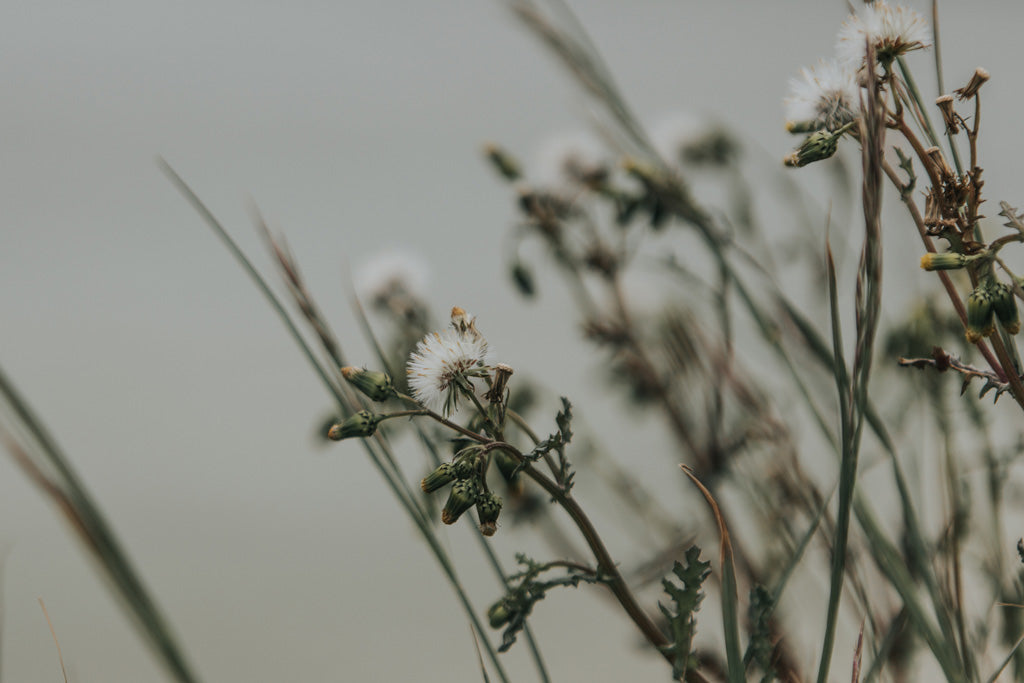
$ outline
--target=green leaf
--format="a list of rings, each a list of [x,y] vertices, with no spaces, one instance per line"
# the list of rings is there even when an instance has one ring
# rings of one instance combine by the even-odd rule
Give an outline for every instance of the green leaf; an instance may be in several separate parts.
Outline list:
[[[775,600],[771,594],[765,587],[758,585],[750,591],[750,601],[748,609],[749,629],[749,642],[744,658],[744,665],[754,664],[763,672],[762,683],[768,683],[775,678],[774,670],[770,663],[774,649],[772,642],[770,622],[775,606]]]
[[[685,554],[685,564],[676,561],[673,568],[673,575],[682,585],[675,584],[670,577],[662,580],[665,591],[674,602],[674,609],[659,602],[659,608],[668,621],[672,637],[672,644],[665,649],[673,655],[673,676],[681,681],[687,670],[696,669],[697,660],[691,649],[693,637],[696,630],[696,620],[694,615],[705,596],[701,589],[703,582],[710,573],[710,562],[699,560],[700,548],[692,545]]]

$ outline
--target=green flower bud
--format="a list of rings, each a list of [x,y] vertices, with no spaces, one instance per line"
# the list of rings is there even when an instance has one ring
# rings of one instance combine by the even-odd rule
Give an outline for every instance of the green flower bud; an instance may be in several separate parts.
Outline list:
[[[508,623],[513,616],[506,599],[502,598],[491,606],[488,610],[487,615],[491,627],[497,629]]]
[[[476,503],[476,507],[479,521],[479,527],[482,534],[486,536],[493,536],[496,531],[497,527],[496,523],[502,508],[502,499],[495,494],[491,493],[481,494]]]
[[[476,482],[470,478],[456,481],[452,488],[448,499],[442,511],[442,522],[446,524],[454,524],[461,515],[472,507],[476,502],[479,488]]]
[[[515,159],[503,149],[494,144],[489,144],[484,147],[484,152],[487,158],[502,177],[509,181],[517,181],[522,175],[519,165]]]
[[[997,283],[993,289],[994,291],[992,306],[995,313],[1003,327],[1009,334],[1014,335],[1020,331],[1020,320],[1015,296],[1011,288],[1007,285],[1003,283]]]
[[[527,298],[532,298],[535,293],[535,286],[533,276],[528,267],[521,262],[517,261],[512,265],[511,274],[514,283],[521,294]]]
[[[426,477],[421,480],[421,489],[426,493],[431,493],[443,487],[456,479],[455,469],[451,463],[443,463],[434,470]]]
[[[823,130],[811,134],[804,141],[799,148],[784,159],[785,166],[802,167],[814,162],[829,158],[836,153],[839,138],[843,135],[839,132],[833,133]]]
[[[472,478],[477,469],[477,455],[478,449],[469,449],[457,457],[452,464],[453,472],[456,479],[468,479]]]
[[[353,437],[365,437],[372,436],[383,416],[373,414],[368,411],[364,410],[354,414],[343,422],[332,426],[327,434],[330,439],[337,441]]]
[[[921,257],[920,264],[922,269],[927,271],[950,270],[962,268],[969,261],[964,255],[953,253],[927,253]]]
[[[967,328],[965,336],[968,342],[976,343],[993,332],[995,328],[995,313],[993,307],[993,289],[989,281],[984,281],[969,295],[967,302]]]
[[[349,366],[341,369],[342,374],[346,380],[362,393],[372,400],[378,402],[384,401],[395,395],[395,390],[390,376],[386,372],[369,371]]]

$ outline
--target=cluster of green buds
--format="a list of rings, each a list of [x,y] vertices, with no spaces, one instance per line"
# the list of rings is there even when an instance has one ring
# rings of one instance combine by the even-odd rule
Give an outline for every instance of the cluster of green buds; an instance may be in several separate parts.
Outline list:
[[[982,280],[967,299],[967,326],[966,337],[969,342],[976,343],[984,337],[992,334],[995,330],[995,321],[997,317],[1007,334],[1017,334],[1020,329],[1020,319],[1013,291],[1008,285],[997,281],[992,276]]]
[[[476,506],[480,532],[486,536],[493,536],[497,529],[497,521],[502,508],[502,498],[488,490],[483,480],[482,464],[480,458],[482,450],[478,447],[470,447],[460,452],[451,462],[441,464],[421,481],[421,489],[426,493],[432,493],[452,483],[449,496],[442,510],[441,519],[444,524],[453,524],[472,507]]]
[[[1020,331],[1020,318],[1013,290],[1009,285],[999,282],[992,273],[990,266],[981,275],[979,283],[967,298],[967,327],[965,336],[968,342],[975,343],[995,332],[996,318],[1008,334],[1015,335]],[[951,253],[928,253],[921,257],[921,267],[925,270],[931,271],[960,269],[974,262],[982,263],[992,258],[990,254],[963,255]]]
[[[370,371],[353,367],[342,367],[341,375],[353,386],[370,399],[376,402],[382,402],[396,395],[396,391],[388,374],[383,372]],[[391,416],[372,413],[366,410],[360,410],[341,422],[331,426],[328,432],[328,438],[338,441],[350,438],[373,436],[380,422]]]

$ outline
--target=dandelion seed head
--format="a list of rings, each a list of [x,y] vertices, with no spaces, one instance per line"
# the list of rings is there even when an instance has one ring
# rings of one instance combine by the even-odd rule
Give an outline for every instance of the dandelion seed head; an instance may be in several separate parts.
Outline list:
[[[368,302],[374,302],[385,300],[397,294],[411,294],[418,297],[424,293],[428,280],[429,268],[424,260],[408,251],[384,251],[365,261],[357,270],[354,278],[356,290],[361,300]]]
[[[439,332],[431,333],[418,343],[407,364],[408,383],[414,397],[430,409],[450,413],[455,406],[458,390],[455,381],[457,376],[466,374],[486,366],[488,358],[488,344],[481,334],[467,334],[454,327]]]
[[[929,47],[932,41],[928,23],[923,16],[914,10],[903,6],[893,6],[882,0],[877,0],[869,5],[865,5],[859,13],[848,18],[840,29],[837,44],[837,54],[841,60],[858,67],[864,62],[866,42],[870,41],[874,47],[879,61],[889,61],[910,51]]]
[[[535,169],[533,175],[539,183],[546,185],[560,185],[569,182],[577,182],[581,176],[607,166],[607,156],[601,142],[588,132],[578,130],[550,137],[542,143],[536,154]]]
[[[792,78],[789,83],[790,94],[785,100],[787,120],[801,124],[809,124],[811,129],[834,131],[857,118],[859,107],[859,89],[854,68],[834,60],[820,60],[813,68],[802,68],[798,77]]]

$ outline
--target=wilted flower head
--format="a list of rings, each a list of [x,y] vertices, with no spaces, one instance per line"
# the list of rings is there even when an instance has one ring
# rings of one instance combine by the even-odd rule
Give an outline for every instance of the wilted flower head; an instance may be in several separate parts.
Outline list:
[[[857,118],[859,109],[859,90],[854,69],[835,60],[820,60],[813,68],[801,68],[799,76],[790,80],[790,94],[785,101],[786,106],[787,128],[794,132],[809,132],[822,129],[834,131]]]
[[[844,23],[839,33],[836,52],[840,59],[858,67],[863,63],[867,41],[871,42],[876,52],[876,59],[881,62],[890,62],[897,57],[910,51],[927,47],[931,44],[928,22],[917,12],[904,6],[892,6],[883,0],[878,0],[865,6],[857,15],[851,15]]]
[[[488,346],[486,340],[475,328],[475,319],[460,308],[455,308],[452,315],[453,326],[443,331],[429,334],[419,342],[415,351],[410,357],[407,368],[409,386],[418,401],[433,410],[443,410],[447,415],[455,409],[459,396],[458,382],[460,377],[467,378],[486,373]]]

